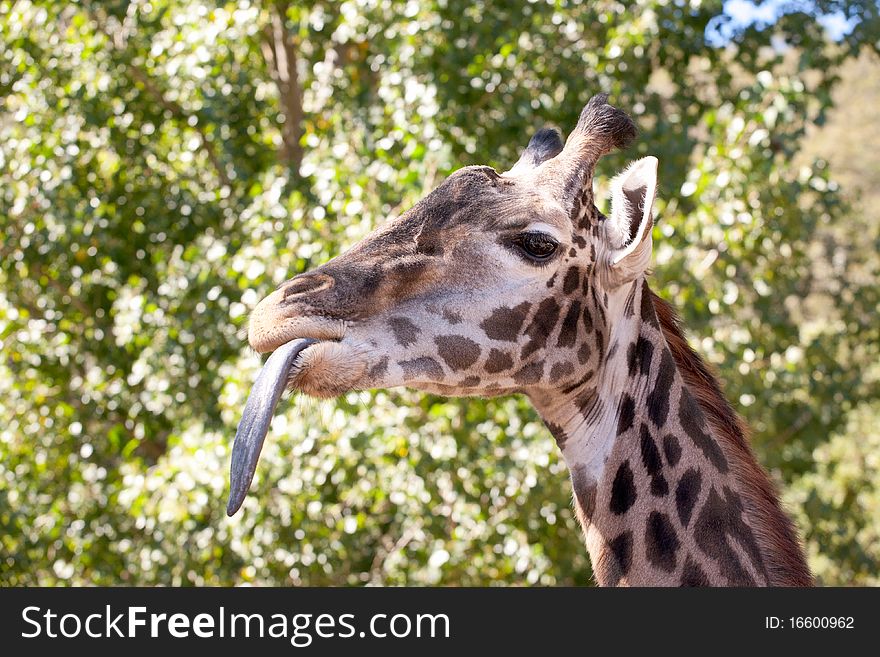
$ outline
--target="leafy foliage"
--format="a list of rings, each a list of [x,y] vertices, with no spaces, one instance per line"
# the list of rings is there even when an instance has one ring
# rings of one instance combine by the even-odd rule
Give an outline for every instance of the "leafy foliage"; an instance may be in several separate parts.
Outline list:
[[[570,506],[570,490],[552,441],[524,399],[445,401],[403,391],[352,394],[331,404],[297,399],[275,420],[251,496],[234,520],[223,516],[229,443],[260,360],[243,346],[246,313],[274,285],[341,252],[389,215],[406,208],[456,167],[476,162],[509,167],[532,132],[546,122],[570,127],[589,96],[602,89],[633,114],[643,132],[637,146],[603,164],[605,174],[640,154],[656,154],[662,162],[655,286],[681,309],[697,346],[718,367],[731,397],[754,428],[756,449],[783,485],[810,543],[811,560],[826,583],[877,582],[876,539],[879,482],[870,444],[876,442],[878,383],[878,225],[866,221],[857,233],[845,229],[851,210],[823,160],[792,165],[808,128],[824,121],[840,65],[866,46],[876,49],[876,3],[814,3],[822,10],[845,10],[859,22],[842,43],[828,43],[814,15],[792,12],[771,26],[736,29],[722,48],[707,35],[724,20],[721,2],[641,1],[479,3],[458,0],[310,2],[143,0],[135,2],[0,2],[0,219],[5,237],[0,247],[0,559],[4,584],[128,584],[589,583],[591,571]]]

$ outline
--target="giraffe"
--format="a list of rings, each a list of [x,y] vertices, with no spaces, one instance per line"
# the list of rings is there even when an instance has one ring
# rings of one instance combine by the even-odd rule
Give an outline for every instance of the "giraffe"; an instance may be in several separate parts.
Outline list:
[[[598,584],[605,586],[809,586],[812,582],[794,526],[782,509],[773,485],[750,451],[746,429],[726,399],[716,378],[687,342],[675,312],[648,287],[658,160],[649,156],[634,162],[612,181],[610,216],[603,215],[594,205],[593,176],[598,158],[632,143],[637,131],[630,117],[600,94],[591,98],[565,143],[556,129],[538,130],[512,169],[500,174],[488,166],[467,166],[455,172],[417,204],[326,264],[287,280],[258,304],[249,320],[249,343],[258,353],[272,352],[248,401],[233,451],[231,514],[238,509],[250,483],[274,407],[284,387],[322,399],[354,390],[403,386],[446,396],[527,395],[556,441],[570,473],[574,505]]]

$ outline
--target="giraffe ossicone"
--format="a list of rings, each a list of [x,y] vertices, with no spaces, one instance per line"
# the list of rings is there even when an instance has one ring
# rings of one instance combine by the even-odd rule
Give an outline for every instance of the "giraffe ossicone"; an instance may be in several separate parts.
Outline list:
[[[781,508],[773,486],[751,453],[744,429],[710,370],[688,345],[672,309],[650,291],[645,278],[652,254],[653,203],[657,187],[658,159],[649,156],[636,161],[612,181],[611,214],[606,218],[594,205],[593,174],[598,159],[631,143],[637,133],[632,120],[600,94],[590,100],[566,142],[551,128],[537,132],[513,168],[500,174],[487,165],[461,168],[399,218],[392,219],[341,256],[289,280],[258,304],[249,321],[249,342],[258,352],[285,351],[267,364],[249,399],[236,441],[229,512],[234,514],[244,497],[279,391],[284,387],[326,399],[354,390],[403,386],[447,396],[526,394],[555,438],[570,471],[575,506],[598,582],[604,585],[808,585],[812,582],[793,525]]]

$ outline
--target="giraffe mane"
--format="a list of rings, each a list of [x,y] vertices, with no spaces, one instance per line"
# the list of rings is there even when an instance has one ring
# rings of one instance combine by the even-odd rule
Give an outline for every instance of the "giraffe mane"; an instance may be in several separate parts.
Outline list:
[[[794,524],[781,508],[776,487],[758,463],[751,449],[748,428],[732,407],[724,393],[717,377],[701,357],[694,351],[686,340],[680,319],[670,304],[648,289],[664,336],[684,381],[698,402],[719,440],[722,448],[730,463],[745,509],[758,542],[771,586],[812,586],[813,583]]]

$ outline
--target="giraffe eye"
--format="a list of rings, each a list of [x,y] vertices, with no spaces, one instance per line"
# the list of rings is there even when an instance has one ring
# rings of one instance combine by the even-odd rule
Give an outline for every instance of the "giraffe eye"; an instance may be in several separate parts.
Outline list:
[[[558,242],[553,238],[545,233],[535,232],[528,232],[520,235],[516,240],[517,246],[530,258],[539,262],[543,262],[549,259],[556,251],[558,247]]]

